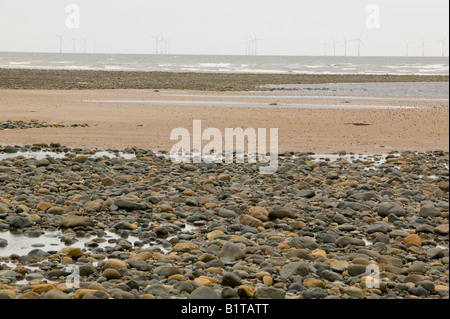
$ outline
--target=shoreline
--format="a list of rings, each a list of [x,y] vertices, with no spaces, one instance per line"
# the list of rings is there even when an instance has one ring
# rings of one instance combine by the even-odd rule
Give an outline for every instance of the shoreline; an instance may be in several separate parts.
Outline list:
[[[42,89],[65,90],[144,89],[162,89],[185,90],[212,91],[270,91],[271,89],[260,87],[264,85],[295,84],[355,83],[407,82],[449,82],[449,76],[415,75],[392,75],[330,74],[318,75],[312,74],[252,74],[226,73],[158,72],[102,71],[70,70],[37,70],[15,69],[0,69],[0,89],[22,89],[33,90]]]

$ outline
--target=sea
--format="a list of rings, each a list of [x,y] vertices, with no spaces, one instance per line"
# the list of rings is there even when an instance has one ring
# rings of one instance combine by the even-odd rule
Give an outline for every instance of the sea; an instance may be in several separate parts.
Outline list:
[[[369,57],[299,56],[223,56],[201,55],[168,55],[90,54],[44,53],[24,53],[0,52],[0,69],[33,69],[56,70],[93,70],[116,71],[171,72],[199,72],[222,73],[283,74],[381,74],[404,75],[449,75],[449,62],[448,57]]]

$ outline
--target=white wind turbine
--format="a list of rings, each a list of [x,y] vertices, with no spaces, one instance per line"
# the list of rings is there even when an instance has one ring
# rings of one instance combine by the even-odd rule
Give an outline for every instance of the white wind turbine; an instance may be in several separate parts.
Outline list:
[[[158,34],[160,35],[154,36],[152,37],[155,39],[156,49],[156,53],[154,54],[158,55],[159,53],[159,49],[161,42],[162,44],[163,39],[162,34]]]
[[[336,56],[336,45],[337,43],[335,39],[336,38],[332,38],[333,53],[333,56]]]
[[[258,41],[262,41],[262,39],[258,38],[257,37],[255,32],[253,35],[254,54],[253,55],[257,56],[258,54]]]
[[[353,41],[357,41],[358,49],[358,58],[361,54],[361,45],[364,45],[364,43],[361,39],[363,34],[361,33],[359,37],[359,38],[352,40]]]
[[[73,47],[73,54],[77,53],[76,52],[76,44],[77,38],[75,36],[75,29],[73,29],[72,38],[71,43],[72,41]]]
[[[65,30],[62,34],[58,35],[55,36],[58,38],[59,38],[60,44],[60,48],[59,53],[62,53],[62,48],[64,40],[64,35],[66,31]]]
[[[431,41],[426,41],[422,38],[424,37],[421,37],[421,42],[422,52],[422,56],[425,57],[426,44],[430,42]]]
[[[445,49],[447,45],[446,41],[448,37],[449,34],[447,34],[444,39],[436,41],[442,44],[442,57],[446,56],[445,55]]]
[[[345,36],[345,35],[343,36],[344,42],[343,40],[344,46],[344,56],[347,56],[347,44],[349,41]]]

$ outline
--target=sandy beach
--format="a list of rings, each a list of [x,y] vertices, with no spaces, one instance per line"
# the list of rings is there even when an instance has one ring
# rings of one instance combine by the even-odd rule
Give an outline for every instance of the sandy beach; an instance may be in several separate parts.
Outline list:
[[[425,80],[443,82],[443,77],[381,77],[365,76],[318,77],[205,75],[172,74],[159,83],[149,74],[127,74],[123,73],[6,71],[0,70],[0,212],[0,299],[170,299],[174,300],[239,299],[248,302],[257,299],[448,299],[448,196],[449,104],[445,86],[433,86],[439,94],[426,92]],[[176,142],[169,139],[173,128],[184,128],[193,133],[193,120],[201,120],[202,129],[217,128],[223,133],[226,128],[279,128],[279,156],[274,174],[262,175],[260,163],[178,163],[155,151],[169,151]],[[352,82],[349,95],[322,90],[320,85],[310,92],[261,89],[260,84]],[[383,82],[393,84],[382,88],[383,96],[357,86],[361,83]],[[401,91],[392,81],[417,81]],[[338,156],[320,155],[338,152]]]
[[[309,151],[319,153],[329,153],[341,151],[369,154],[375,154],[405,150],[420,151],[449,149],[449,116],[448,103],[441,100],[432,101],[410,100],[350,100],[319,98],[309,100],[306,96],[296,100],[294,94],[279,95],[271,94],[266,99],[262,93],[238,92],[223,92],[180,90],[87,90],[4,90],[0,90],[0,122],[37,120],[41,122],[65,124],[64,128],[36,128],[24,130],[0,130],[1,144],[6,145],[22,145],[60,143],[69,147],[104,148],[121,149],[132,147],[159,150],[169,150],[175,143],[169,139],[171,131],[176,128],[185,128],[192,132],[192,120],[202,120],[202,128],[215,127],[224,132],[225,128],[279,128],[279,151]],[[88,127],[67,127],[74,124],[88,124]]]

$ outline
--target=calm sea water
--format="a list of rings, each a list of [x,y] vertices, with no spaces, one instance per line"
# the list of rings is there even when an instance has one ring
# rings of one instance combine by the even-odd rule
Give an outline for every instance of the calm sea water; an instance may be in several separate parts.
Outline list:
[[[0,52],[0,68],[66,70],[98,70],[121,71],[151,71],[174,72],[211,72],[230,73],[309,74],[404,74],[427,75],[449,75],[449,59],[442,57],[326,57],[262,56],[222,56],[178,55],[132,55],[110,54],[66,54],[44,53],[16,53]]]

